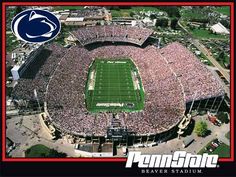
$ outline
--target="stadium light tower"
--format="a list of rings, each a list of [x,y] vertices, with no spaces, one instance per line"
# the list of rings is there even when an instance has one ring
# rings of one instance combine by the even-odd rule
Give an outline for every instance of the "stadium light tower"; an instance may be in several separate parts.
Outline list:
[[[39,111],[41,111],[41,109],[38,98],[36,89],[34,89],[34,95],[37,101]]]
[[[192,108],[194,104],[197,94],[197,92],[195,92],[194,98],[192,102],[191,106],[189,110],[189,114],[191,114]]]

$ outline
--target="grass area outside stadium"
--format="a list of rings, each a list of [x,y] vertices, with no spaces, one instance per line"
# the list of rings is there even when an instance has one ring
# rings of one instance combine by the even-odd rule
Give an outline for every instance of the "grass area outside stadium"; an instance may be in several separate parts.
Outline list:
[[[190,30],[193,36],[197,38],[207,39],[211,38],[212,39],[223,39],[227,40],[228,36],[226,35],[217,34],[213,34],[211,31],[204,29],[200,29],[194,28],[196,29]]]
[[[202,149],[197,153],[200,154],[206,153],[211,154],[216,154],[220,156],[218,157],[225,158],[230,157],[230,146],[229,146],[224,143],[220,144],[213,152],[206,151],[205,148],[205,147],[209,147],[211,146],[211,142],[213,141],[210,142]]]
[[[149,6],[135,6],[128,8],[124,8],[120,9],[120,8],[115,9],[111,9],[112,17],[131,17],[132,15],[132,13],[139,13],[141,11],[147,12],[148,11],[152,11],[158,13],[156,12],[160,12],[160,10],[155,7]]]
[[[140,111],[144,108],[144,92],[140,76],[139,76],[137,68],[131,60],[127,58],[107,59],[100,59],[102,58],[94,60],[89,69],[88,77],[86,85],[85,98],[86,96],[86,106],[89,112],[119,112],[123,111],[127,112]]]
[[[61,152],[57,152],[57,151],[46,146],[41,144],[37,144],[33,146],[32,146],[25,151],[25,157],[32,157],[30,158],[35,157],[67,157],[67,154]]]
[[[203,12],[200,8],[198,11],[190,9],[182,9],[181,12],[181,17],[187,20],[191,20],[196,18],[200,19],[204,19],[206,18],[206,14],[204,10]]]
[[[220,6],[216,8],[216,11],[223,14],[224,15],[230,16],[230,6]]]
[[[25,154],[27,158],[28,157],[41,157],[46,156],[50,154],[50,148],[47,147],[43,145],[39,144],[38,144],[36,145],[35,145],[26,150]]]

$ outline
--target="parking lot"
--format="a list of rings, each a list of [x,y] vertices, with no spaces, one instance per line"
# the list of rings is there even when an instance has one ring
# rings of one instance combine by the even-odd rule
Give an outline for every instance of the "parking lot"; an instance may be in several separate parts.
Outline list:
[[[208,129],[211,130],[211,134],[203,138],[204,137],[198,137],[193,131],[192,136],[193,136],[195,141],[188,146],[187,148],[183,148],[182,145],[183,137],[179,139],[177,138],[171,140],[157,145],[158,146],[146,148],[129,148],[129,151],[140,151],[144,154],[171,154],[175,151],[179,150],[183,150],[191,153],[196,154],[211,141],[216,138],[223,142],[227,145],[230,145],[229,139],[226,138],[225,135],[229,130],[230,128],[230,124],[223,124],[219,127],[214,125],[209,121],[208,120],[206,115],[202,116],[197,116],[193,118],[196,122],[202,120],[206,122],[208,126]]]
[[[10,156],[15,157],[24,157],[25,155],[25,151],[30,147],[37,144],[42,144],[46,146],[54,149],[60,152],[65,152],[69,156],[74,156],[72,157],[80,156],[80,154],[76,154],[74,150],[74,145],[69,143],[64,139],[52,140],[47,135],[47,134],[42,128],[40,124],[38,115],[31,115],[29,116],[16,116],[6,120],[7,128],[6,133],[7,137],[11,139],[15,144],[16,145],[15,150],[11,151]]]

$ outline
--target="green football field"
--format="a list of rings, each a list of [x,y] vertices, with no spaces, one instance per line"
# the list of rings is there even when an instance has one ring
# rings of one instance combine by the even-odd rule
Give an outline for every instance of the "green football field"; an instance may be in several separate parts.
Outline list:
[[[118,111],[138,111],[143,109],[144,103],[144,93],[140,77],[139,77],[137,69],[130,59],[126,59],[112,60],[96,59],[91,66],[89,70],[88,79],[86,89],[86,105],[88,110],[92,112],[107,111],[115,112]]]

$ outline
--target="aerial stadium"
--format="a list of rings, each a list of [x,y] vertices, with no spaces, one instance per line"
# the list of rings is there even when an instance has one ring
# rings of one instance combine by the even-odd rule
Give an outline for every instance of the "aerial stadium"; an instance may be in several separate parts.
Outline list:
[[[69,48],[65,48],[54,43],[45,44],[40,56],[35,59],[23,73],[13,91],[13,96],[17,103],[22,105],[27,102],[37,102],[44,113],[44,122],[63,135],[69,135],[80,141],[96,140],[100,143],[111,141],[116,141],[120,143],[128,143],[132,145],[142,142],[157,143],[165,141],[177,132],[183,132],[189,119],[189,112],[196,110],[218,111],[224,98],[224,89],[218,78],[199,61],[193,53],[179,43],[175,42],[160,48],[147,42],[153,32],[151,29],[135,27],[114,25],[102,26],[83,27],[71,32],[71,35],[77,44]],[[36,69],[40,63],[40,68]]]

